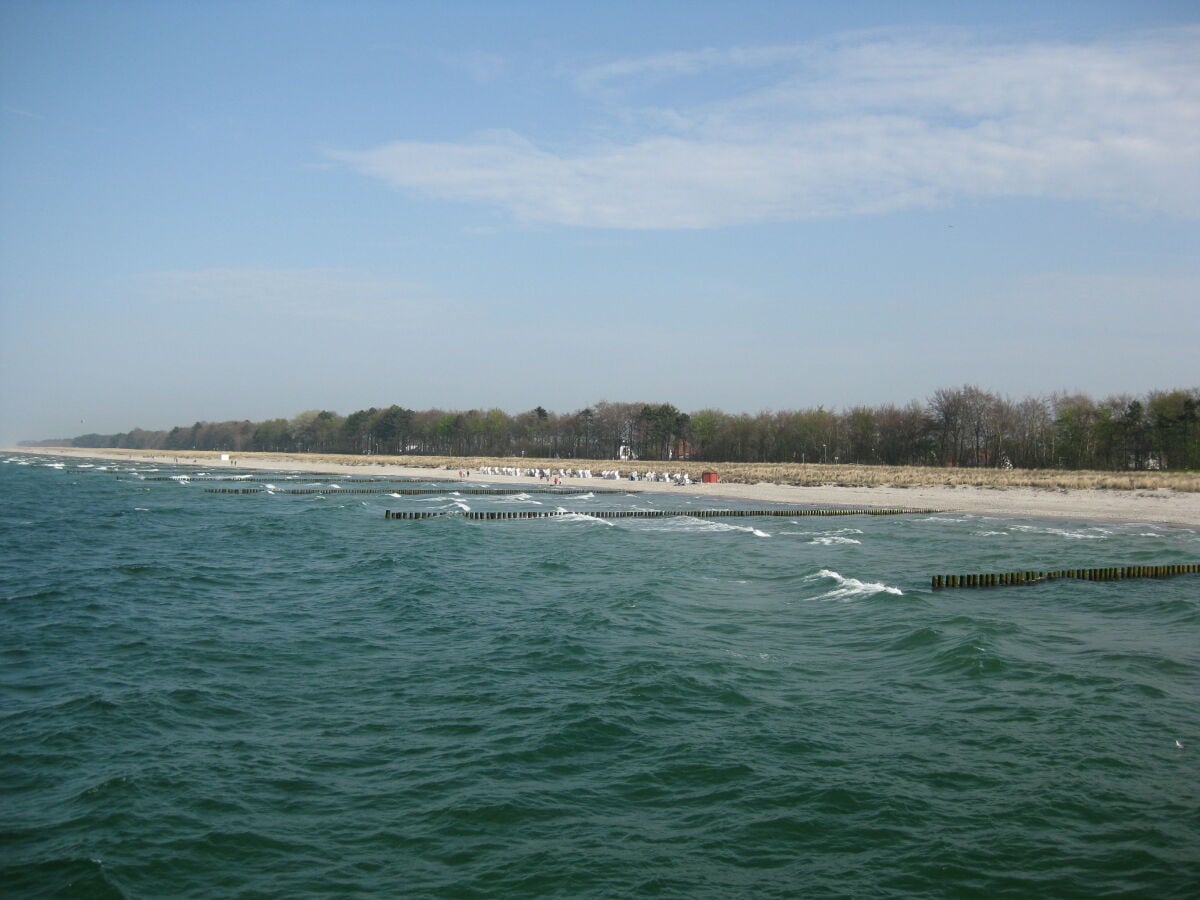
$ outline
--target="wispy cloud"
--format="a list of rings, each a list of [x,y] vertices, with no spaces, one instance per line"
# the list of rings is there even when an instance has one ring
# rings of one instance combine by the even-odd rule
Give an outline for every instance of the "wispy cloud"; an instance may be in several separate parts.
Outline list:
[[[506,58],[498,54],[475,51],[466,51],[452,54],[442,54],[437,58],[450,70],[463,73],[473,80],[481,84],[486,84],[496,81],[507,72],[509,64]]]
[[[704,78],[704,102],[671,102],[670,96],[615,111],[627,122],[641,122],[639,133],[603,143],[582,144],[570,153],[541,146],[523,134],[492,131],[454,142],[400,141],[361,151],[337,152],[335,158],[392,186],[447,200],[495,204],[526,222],[626,229],[688,229],[875,213],[973,198],[1040,197],[1082,200],[1190,217],[1200,215],[1200,27],[1090,44],[995,42],[954,32],[880,33],[848,36],[815,45],[709,50],[618,61],[586,70],[575,81],[585,91],[603,90],[608,98],[641,95],[722,69],[755,70],[752,86],[743,79]],[[733,83],[742,87],[722,97],[721,86]]]
[[[5,112],[25,118],[37,120],[45,120],[45,116],[21,108],[4,105],[3,108]]]
[[[795,44],[763,47],[707,48],[701,50],[668,52],[637,58],[621,59],[590,67],[578,74],[575,83],[580,90],[587,92],[628,83],[632,79],[660,79],[696,75],[716,69],[764,68],[784,64],[793,64],[811,52],[811,46]]]

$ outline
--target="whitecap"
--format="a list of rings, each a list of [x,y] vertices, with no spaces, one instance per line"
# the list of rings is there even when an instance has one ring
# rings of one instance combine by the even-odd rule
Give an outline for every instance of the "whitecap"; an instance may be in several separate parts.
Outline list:
[[[639,524],[644,530],[664,532],[697,533],[739,532],[751,534],[757,537],[772,537],[769,533],[750,526],[733,524],[714,520],[698,518],[682,514],[676,518],[651,520]]]
[[[813,575],[808,576],[804,579],[807,583],[824,579],[832,579],[838,586],[815,599],[836,600],[850,600],[857,597],[869,596],[879,593],[885,593],[902,596],[903,592],[900,588],[887,585],[880,582],[865,582],[858,579],[846,577],[833,570],[824,569]]]
[[[585,513],[581,513],[559,508],[556,515],[553,517],[553,521],[576,522],[585,522],[603,525],[610,527],[614,527],[614,523]]]
[[[1099,526],[1081,530],[1074,530],[1045,526],[1013,525],[1012,530],[1026,533],[1041,534],[1057,536],[1072,540],[1102,540],[1111,536],[1112,532]]]
[[[828,535],[860,535],[865,533],[862,529],[848,527],[843,528],[814,530],[803,530],[789,531],[784,533],[796,535],[823,536]],[[800,523],[794,520],[790,520],[791,524],[799,525]]]
[[[806,530],[791,530],[779,532],[783,535],[790,535],[805,536],[813,538],[806,543],[813,545],[828,546],[838,544],[861,544],[861,541],[848,535],[860,535],[864,533],[861,529],[853,528],[840,528],[838,529],[828,529],[816,531]],[[792,524],[800,524],[798,521]]]
[[[500,504],[507,503],[523,503],[535,505],[543,505],[542,502],[534,499],[527,494],[522,493],[517,495],[503,496],[497,498],[495,502]]]

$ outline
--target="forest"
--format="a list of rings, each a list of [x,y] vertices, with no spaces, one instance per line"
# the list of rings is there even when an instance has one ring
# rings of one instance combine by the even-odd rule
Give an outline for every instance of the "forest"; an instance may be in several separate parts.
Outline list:
[[[734,414],[710,408],[684,413],[669,403],[601,402],[570,413],[555,413],[540,406],[514,415],[499,409],[417,411],[397,405],[356,411],[344,416],[330,410],[309,410],[285,420],[201,422],[164,431],[139,429],[112,435],[90,434],[51,443],[91,448],[336,453],[374,455],[414,455],[657,460],[683,459],[718,462],[838,463],[966,467],[1087,469],[1102,470],[1200,470],[1200,388],[1153,391],[1141,397],[1121,395],[1099,400],[1078,393],[1012,400],[972,385],[936,390],[928,399],[903,405],[857,406],[838,411],[821,408]]]

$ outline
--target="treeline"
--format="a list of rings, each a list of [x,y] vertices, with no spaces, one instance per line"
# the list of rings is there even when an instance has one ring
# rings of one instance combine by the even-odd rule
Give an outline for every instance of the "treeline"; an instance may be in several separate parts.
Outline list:
[[[498,409],[458,411],[416,411],[395,405],[356,411],[346,416],[330,411],[306,411],[288,420],[200,422],[166,431],[135,430],[115,435],[88,434],[72,439],[73,446],[177,451],[200,450],[368,454],[613,459],[629,456],[643,460],[691,459],[700,461],[799,462],[1077,469],[1200,469],[1200,389],[1156,391],[1142,397],[1114,396],[1098,401],[1081,394],[1061,394],[1015,401],[971,385],[937,391],[926,401],[904,405],[857,406],[838,412],[822,408],[734,415],[711,408],[684,414],[671,404],[601,402],[571,413],[557,414],[540,407],[513,415]]]

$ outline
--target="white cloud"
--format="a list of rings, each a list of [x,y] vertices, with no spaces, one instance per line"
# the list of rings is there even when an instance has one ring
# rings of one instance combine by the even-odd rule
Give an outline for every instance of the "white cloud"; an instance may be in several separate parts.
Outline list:
[[[1091,201],[1191,217],[1200,215],[1200,28],[1191,28],[1096,44],[998,43],[969,38],[960,32],[877,33],[844,37],[818,45],[710,50],[618,61],[583,72],[576,84],[610,96],[663,88],[662,83],[733,69],[754,70],[756,86],[700,103],[659,102],[615,111],[619,119],[643,123],[641,132],[617,141],[582,146],[572,152],[551,151],[513,132],[488,132],[460,142],[399,141],[376,148],[332,154],[359,171],[399,188],[437,198],[498,205],[522,221],[605,228],[684,229],[874,213],[972,198],[1043,197]]]

